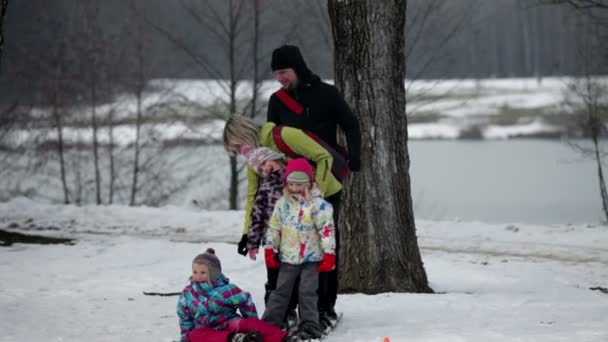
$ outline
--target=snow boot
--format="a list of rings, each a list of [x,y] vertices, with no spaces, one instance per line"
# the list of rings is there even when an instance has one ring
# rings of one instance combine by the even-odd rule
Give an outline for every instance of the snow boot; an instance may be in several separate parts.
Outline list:
[[[246,333],[238,333],[234,334],[231,340],[231,342],[261,342],[265,341],[261,333],[256,330],[253,330]]]

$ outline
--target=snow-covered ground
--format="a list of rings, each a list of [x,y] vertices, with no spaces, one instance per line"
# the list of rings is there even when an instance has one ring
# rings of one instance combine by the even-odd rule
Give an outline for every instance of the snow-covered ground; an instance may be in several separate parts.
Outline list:
[[[208,247],[214,247],[222,261],[223,269],[233,282],[252,293],[260,312],[264,310],[263,291],[265,272],[262,260],[251,261],[236,254],[235,245],[227,243],[239,238],[243,213],[223,211],[210,212],[187,208],[170,207],[158,208],[107,206],[78,207],[42,204],[21,198],[0,204],[0,228],[25,233],[76,238],[75,245],[40,245],[18,244],[0,248],[0,341],[92,341],[166,342],[177,339],[176,297],[144,296],[143,291],[178,292],[186,285],[192,258]],[[394,341],[608,341],[608,295],[590,288],[608,288],[608,232],[606,228],[587,225],[493,225],[476,222],[419,221],[417,222],[419,242],[430,284],[437,294],[406,294],[396,293],[339,295],[338,309],[345,314],[343,322],[327,342],[366,341],[383,341],[384,336]]]

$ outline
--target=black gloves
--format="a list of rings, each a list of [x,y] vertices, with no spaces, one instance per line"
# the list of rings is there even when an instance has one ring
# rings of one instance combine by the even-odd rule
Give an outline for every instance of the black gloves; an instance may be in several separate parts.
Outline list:
[[[238,244],[237,250],[237,254],[238,253],[242,255],[245,256],[248,254],[248,250],[247,245],[248,236],[247,234],[243,234],[241,239]]]
[[[361,163],[359,158],[353,158],[348,160],[348,165],[350,170],[354,172],[356,172],[360,171],[361,167]]]

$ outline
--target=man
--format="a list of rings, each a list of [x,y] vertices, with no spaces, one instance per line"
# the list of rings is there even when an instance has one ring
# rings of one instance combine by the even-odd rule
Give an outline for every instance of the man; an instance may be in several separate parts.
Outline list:
[[[360,152],[361,138],[359,124],[357,119],[340,93],[334,86],[323,82],[307,66],[298,47],[289,45],[284,45],[274,50],[272,55],[271,66],[274,77],[282,85],[283,95],[279,91],[270,96],[268,106],[267,121],[280,125],[295,127],[313,133],[336,150],[342,150],[337,141],[337,130],[338,126],[343,130],[346,136],[348,165],[351,171],[360,171]],[[333,320],[338,319],[334,307],[337,299],[338,279],[338,261],[336,261],[336,267],[332,272],[320,273],[319,284],[319,305],[320,321],[325,327]],[[336,256],[339,252],[339,237],[338,224],[340,201],[340,193],[325,198],[334,208],[334,220],[336,227]]]
[[[348,158],[349,168],[353,171],[360,171],[360,147],[361,141],[359,123],[342,96],[334,86],[321,81],[319,77],[309,70],[298,47],[285,45],[274,50],[272,55],[271,68],[276,79],[291,97],[303,106],[303,113],[299,114],[294,113],[280,98],[278,92],[271,95],[268,105],[267,121],[273,122],[279,125],[289,126],[312,132],[335,149],[339,149],[337,142],[337,125],[343,130],[346,136],[348,151]]]

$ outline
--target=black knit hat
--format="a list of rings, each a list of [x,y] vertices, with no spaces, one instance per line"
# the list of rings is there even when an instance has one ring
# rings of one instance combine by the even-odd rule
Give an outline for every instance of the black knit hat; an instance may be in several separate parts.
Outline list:
[[[300,50],[297,46],[289,45],[283,45],[273,51],[272,55],[271,64],[271,68],[273,72],[280,69],[293,68],[296,74],[300,78],[307,78],[311,73],[306,64]]]

